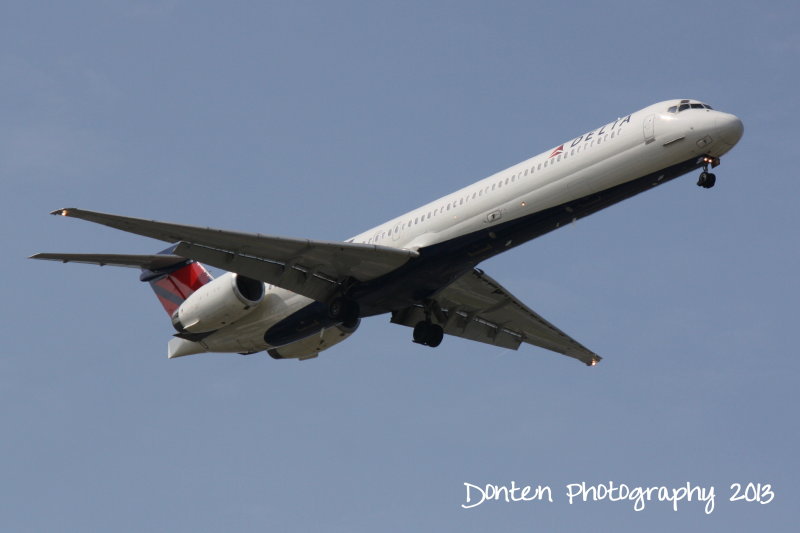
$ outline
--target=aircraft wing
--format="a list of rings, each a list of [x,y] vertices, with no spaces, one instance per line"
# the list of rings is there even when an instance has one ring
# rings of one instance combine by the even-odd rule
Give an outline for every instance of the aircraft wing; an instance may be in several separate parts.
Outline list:
[[[517,299],[498,283],[479,269],[472,269],[435,296],[434,317],[447,334],[515,350],[524,342],[575,358],[593,367],[602,358],[574,340]],[[393,312],[391,322],[412,327],[425,318],[423,307],[415,305]]]
[[[71,208],[56,210],[52,214],[77,218],[101,224],[124,231],[172,243],[178,243],[171,254],[192,259],[226,270],[234,272],[278,286],[319,301],[325,301],[333,295],[339,285],[352,278],[359,281],[368,281],[392,271],[419,254],[414,251],[375,245],[295,239],[154,221]],[[60,256],[53,259],[64,260],[64,254],[50,254]]]

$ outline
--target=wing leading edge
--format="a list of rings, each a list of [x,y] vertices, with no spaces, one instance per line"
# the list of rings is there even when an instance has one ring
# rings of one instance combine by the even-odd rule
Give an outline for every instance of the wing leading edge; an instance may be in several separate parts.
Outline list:
[[[590,366],[597,364],[602,358],[577,342],[520,301],[493,279],[478,269],[473,269],[447,287],[434,298],[437,307],[433,316],[447,334],[515,350],[524,342],[575,358]],[[423,306],[412,306],[393,313],[391,322],[412,327],[418,322],[425,319]]]

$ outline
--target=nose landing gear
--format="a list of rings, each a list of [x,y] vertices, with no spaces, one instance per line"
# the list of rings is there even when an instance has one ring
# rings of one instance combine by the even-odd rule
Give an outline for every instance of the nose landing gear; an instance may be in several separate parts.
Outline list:
[[[704,156],[702,160],[703,171],[700,175],[697,184],[699,186],[708,189],[714,187],[716,180],[715,174],[708,172],[709,163],[713,168],[719,165],[719,159],[714,157]]]
[[[716,178],[715,174],[703,171],[700,175],[697,184],[698,186],[709,189],[713,187],[716,182]]]

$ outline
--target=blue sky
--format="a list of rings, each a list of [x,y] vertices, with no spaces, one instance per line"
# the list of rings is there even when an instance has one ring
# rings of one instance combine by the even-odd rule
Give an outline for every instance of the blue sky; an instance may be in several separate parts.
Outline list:
[[[557,531],[794,530],[799,438],[796,419],[798,260],[797,101],[800,10],[795,3],[648,2],[570,3],[478,2],[131,2],[5,2],[0,9],[0,173],[2,181],[3,356],[0,360],[0,528],[9,531],[266,531]],[[745,136],[718,168],[716,189],[696,188],[692,174],[492,259],[481,267],[536,310],[605,358],[596,369],[530,346],[511,352],[449,338],[435,351],[410,343],[410,331],[378,317],[365,320],[355,336],[310,362],[276,361],[262,355],[165,358],[171,325],[151,293],[130,270],[32,262],[25,257],[39,251],[150,253],[164,244],[46,213],[66,206],[294,237],[341,240],[653,102],[692,97],[742,117]],[[716,487],[716,510],[707,516],[697,502],[678,507],[656,502],[636,513],[630,503],[566,503],[565,486],[581,482]],[[464,511],[465,484],[508,483],[552,486],[553,504],[489,503]],[[768,505],[729,501],[731,483],[770,483],[777,497]]]

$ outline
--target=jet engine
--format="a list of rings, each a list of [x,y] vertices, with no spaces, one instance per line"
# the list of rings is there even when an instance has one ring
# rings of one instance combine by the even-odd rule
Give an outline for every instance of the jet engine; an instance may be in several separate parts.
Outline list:
[[[187,298],[179,307],[172,316],[172,324],[179,333],[208,333],[219,329],[240,319],[250,312],[265,296],[265,287],[263,282],[233,273],[228,273],[201,287]]]

